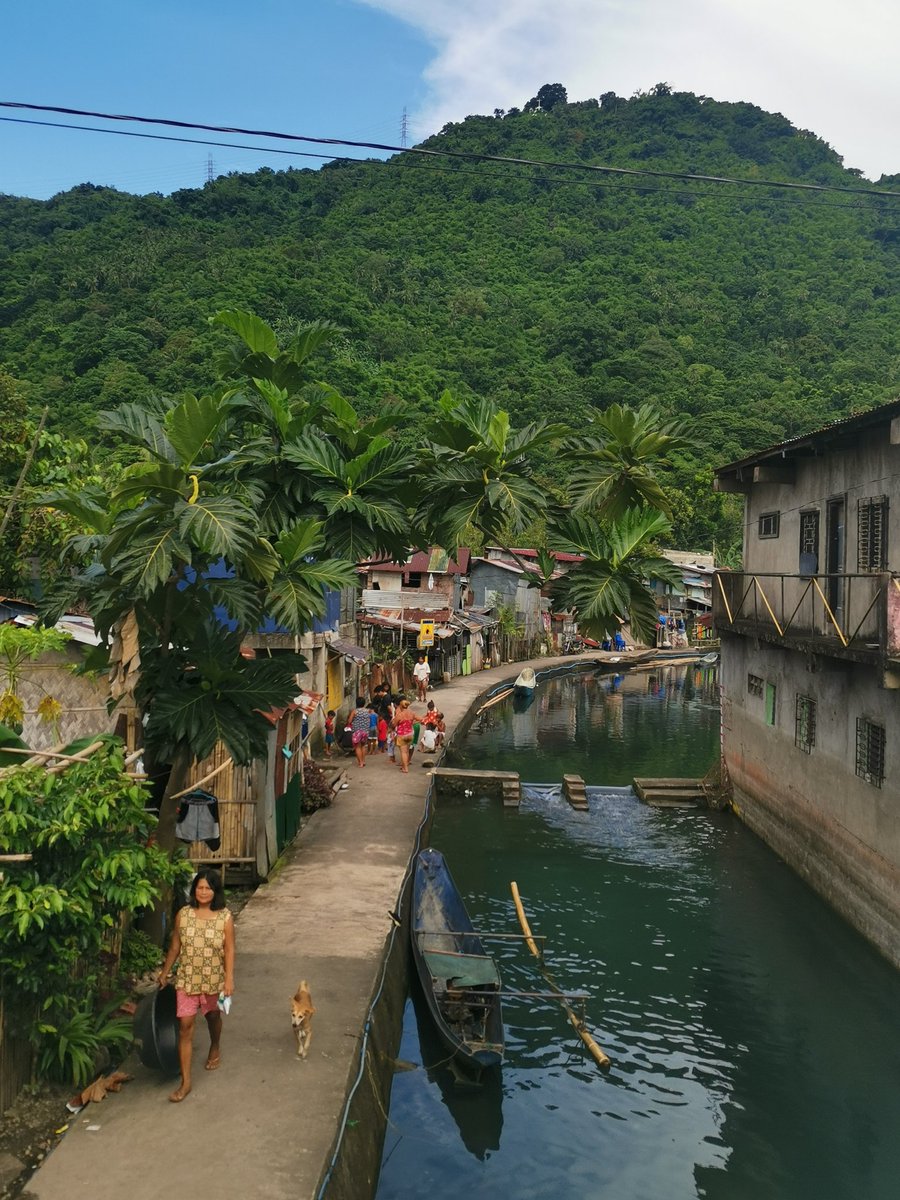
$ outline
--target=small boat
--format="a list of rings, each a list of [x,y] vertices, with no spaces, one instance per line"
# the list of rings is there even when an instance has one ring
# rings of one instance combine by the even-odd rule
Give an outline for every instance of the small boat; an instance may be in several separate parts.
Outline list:
[[[414,869],[411,926],[412,952],[430,1015],[440,1039],[459,1065],[479,1073],[483,1069],[501,1064],[504,1052],[504,1032],[501,1004],[501,983],[498,969],[473,927],[465,906],[441,852],[426,848],[417,855]]]
[[[700,660],[703,664],[710,665],[715,664],[718,660],[718,653],[709,653],[702,656]]]
[[[529,667],[525,667],[518,675],[513,686],[515,696],[523,696],[528,693],[533,693],[537,683],[537,677],[534,670]]]

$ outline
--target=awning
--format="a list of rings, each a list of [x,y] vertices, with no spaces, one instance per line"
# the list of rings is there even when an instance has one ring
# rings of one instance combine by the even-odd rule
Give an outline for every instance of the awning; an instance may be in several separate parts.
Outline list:
[[[355,662],[360,663],[366,662],[369,656],[369,650],[347,640],[339,639],[333,639],[327,643],[327,648],[334,653],[350,659]]]
[[[293,702],[306,716],[310,716],[315,710],[324,698],[324,694],[304,691],[294,698]]]

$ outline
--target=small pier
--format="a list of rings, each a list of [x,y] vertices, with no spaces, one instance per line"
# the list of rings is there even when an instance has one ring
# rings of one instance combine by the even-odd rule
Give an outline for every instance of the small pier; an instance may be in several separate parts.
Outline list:
[[[640,800],[649,805],[658,807],[698,808],[707,804],[706,792],[702,780],[686,778],[634,778],[633,783],[634,790]]]
[[[589,807],[586,792],[586,786],[584,780],[581,776],[573,774],[563,774],[563,794],[571,807],[577,811],[588,811]]]
[[[521,787],[519,774],[515,772],[436,767],[432,772],[437,794],[458,794],[477,787],[481,791],[499,795],[505,807],[518,808],[521,801]]]

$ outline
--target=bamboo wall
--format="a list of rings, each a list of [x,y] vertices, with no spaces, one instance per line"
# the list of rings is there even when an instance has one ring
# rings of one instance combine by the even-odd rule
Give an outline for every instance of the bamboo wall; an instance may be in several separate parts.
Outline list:
[[[33,1080],[33,1054],[30,1042],[21,1032],[16,1033],[11,1029],[2,994],[0,994],[0,1114],[4,1113],[14,1102],[21,1088]]]
[[[220,848],[212,851],[204,842],[193,842],[188,849],[188,856],[193,863],[213,866],[220,869],[229,864],[255,874],[257,835],[257,800],[253,791],[253,774],[251,766],[238,766],[230,762],[228,752],[221,742],[209,757],[194,764],[191,775],[194,780],[199,781],[216,769],[221,768],[216,776],[200,786],[219,800]]]

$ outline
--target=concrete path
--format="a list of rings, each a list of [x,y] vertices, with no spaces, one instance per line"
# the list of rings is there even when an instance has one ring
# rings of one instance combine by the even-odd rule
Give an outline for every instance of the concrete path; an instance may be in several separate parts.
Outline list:
[[[351,757],[344,758],[351,787],[308,820],[273,877],[260,887],[238,917],[234,1007],[225,1021],[220,1070],[205,1073],[206,1029],[196,1030],[193,1092],[180,1104],[167,1103],[175,1084],[134,1062],[134,1082],[72,1118],[70,1131],[33,1177],[24,1196],[42,1200],[66,1200],[88,1194],[95,1200],[156,1200],[160,1197],[213,1196],[218,1200],[282,1200],[314,1196],[331,1154],[346,1095],[357,1073],[360,1034],[381,967],[383,948],[424,807],[430,777],[414,761],[407,776],[377,753],[360,770]],[[519,673],[521,662],[456,680],[432,692],[451,732],[480,693]],[[309,1058],[298,1061],[290,1023],[290,1000],[301,977],[309,981],[317,1013]],[[535,668],[578,663],[578,657],[534,661]]]

